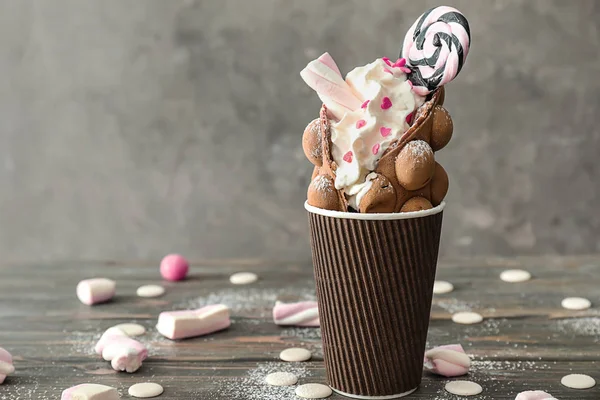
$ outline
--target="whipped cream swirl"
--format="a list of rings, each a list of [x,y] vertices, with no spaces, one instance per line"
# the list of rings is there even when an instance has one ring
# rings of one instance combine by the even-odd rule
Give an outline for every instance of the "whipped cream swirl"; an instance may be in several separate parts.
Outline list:
[[[407,75],[410,71],[405,65],[405,59],[400,59],[394,63],[384,57],[362,67],[357,67],[346,75],[346,82],[362,103],[360,108],[346,113],[340,121],[331,124],[332,156],[337,165],[335,184],[336,189],[343,189],[352,207],[356,209],[358,206],[357,195],[364,194],[370,185],[374,175],[367,177],[376,167],[379,160],[390,144],[399,139],[409,127],[414,111],[423,104],[425,98],[413,92],[411,82],[407,80]]]

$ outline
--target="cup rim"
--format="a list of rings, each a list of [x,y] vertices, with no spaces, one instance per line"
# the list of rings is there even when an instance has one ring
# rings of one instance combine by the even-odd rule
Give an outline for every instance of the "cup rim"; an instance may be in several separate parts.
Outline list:
[[[312,206],[305,201],[304,206],[307,211],[314,214],[335,218],[344,219],[367,220],[399,220],[421,218],[441,213],[445,207],[445,203],[444,201],[440,204],[432,209],[408,212],[388,213],[357,213],[336,211],[323,209]]]

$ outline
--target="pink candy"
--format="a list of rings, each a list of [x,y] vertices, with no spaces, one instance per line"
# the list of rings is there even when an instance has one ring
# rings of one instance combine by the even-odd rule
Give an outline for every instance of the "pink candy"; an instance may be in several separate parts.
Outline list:
[[[352,151],[348,151],[343,157],[343,160],[349,163],[351,163],[353,159],[353,155]]]
[[[551,395],[545,392],[541,391],[525,391],[520,393],[516,396],[515,400],[557,400]]]
[[[359,108],[363,102],[356,96],[350,87],[342,77],[338,67],[333,59],[328,53],[325,53],[317,59],[312,61],[302,70],[300,74],[304,81],[315,91],[326,106],[330,115],[338,120],[342,119],[347,112],[355,110]]]
[[[380,135],[381,133],[382,137],[386,137],[390,135],[391,133],[391,128],[383,127],[380,128]]]
[[[384,110],[388,109],[392,107],[392,103],[389,97],[385,97],[382,99],[381,108],[381,109],[385,109]]]
[[[289,303],[277,302],[273,309],[273,319],[275,324],[280,325],[288,325],[299,326],[316,327],[320,326],[317,302],[311,301],[305,301],[307,302]]]
[[[108,329],[102,336],[95,347],[96,354],[102,355],[105,361],[111,361],[112,368],[117,371],[124,371],[132,373],[138,370],[142,364],[142,361],[146,359],[148,353],[146,347],[141,343],[131,338],[118,328],[114,327]]]
[[[160,272],[162,277],[167,280],[172,281],[176,281],[183,280],[186,276],[189,269],[189,265],[187,260],[182,256],[178,254],[169,254],[162,259],[160,266]]]
[[[0,384],[2,384],[7,376],[12,374],[15,370],[13,363],[12,355],[6,350],[0,347]]]
[[[400,58],[394,63],[393,67],[398,67],[400,68],[405,67],[406,63],[406,59],[402,58]]]
[[[447,377],[453,377],[467,374],[469,370],[471,361],[469,357],[465,354],[464,350],[460,344],[455,344],[453,345],[447,345],[436,347],[426,352],[425,355],[424,365],[425,369],[433,373]]]
[[[200,336],[225,329],[230,326],[230,309],[224,305],[219,304],[217,305],[211,305],[195,310],[170,311],[161,313],[158,318],[157,329],[162,335],[172,340]]]

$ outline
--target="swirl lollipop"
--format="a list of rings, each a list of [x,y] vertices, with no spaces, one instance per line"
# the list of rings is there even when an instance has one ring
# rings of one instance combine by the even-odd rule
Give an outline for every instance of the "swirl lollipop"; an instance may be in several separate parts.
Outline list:
[[[470,42],[470,30],[468,22],[462,13],[455,8],[444,6],[440,6],[427,11],[411,26],[404,39],[401,57],[407,59],[407,65],[412,71],[408,79],[413,83],[414,91],[421,95],[426,95],[437,88],[453,80],[461,70],[468,54]]]

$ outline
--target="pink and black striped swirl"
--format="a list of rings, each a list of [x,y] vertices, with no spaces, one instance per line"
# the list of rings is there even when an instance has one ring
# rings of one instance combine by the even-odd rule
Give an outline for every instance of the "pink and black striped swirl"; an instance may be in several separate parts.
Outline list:
[[[412,25],[405,36],[401,53],[401,57],[407,59],[407,66],[413,71],[408,76],[413,85],[414,91],[421,95],[425,95],[455,78],[462,68],[469,52],[470,40],[470,28],[467,20],[461,12],[454,8],[446,6],[440,6],[427,11]]]

